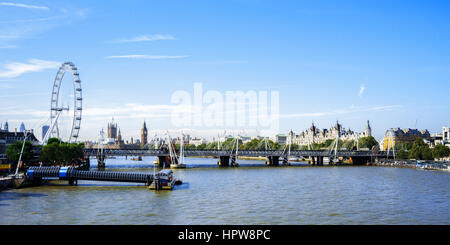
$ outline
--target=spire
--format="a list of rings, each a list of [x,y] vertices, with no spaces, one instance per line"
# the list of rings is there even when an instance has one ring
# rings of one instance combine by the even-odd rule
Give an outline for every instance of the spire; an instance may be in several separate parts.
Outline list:
[[[365,133],[366,134],[365,136],[367,137],[372,136],[371,132],[372,134],[370,123],[368,119],[367,122]]]
[[[118,134],[118,138],[117,139],[119,142],[123,140],[122,139],[120,128],[119,129]]]

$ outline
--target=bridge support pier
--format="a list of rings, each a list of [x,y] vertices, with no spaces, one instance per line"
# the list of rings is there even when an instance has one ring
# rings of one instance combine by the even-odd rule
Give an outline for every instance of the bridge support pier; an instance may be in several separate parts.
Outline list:
[[[279,156],[268,156],[266,161],[266,165],[269,166],[278,166],[279,164]]]
[[[98,155],[97,158],[98,166],[97,164],[98,169],[105,169],[105,155]]]
[[[157,164],[158,168],[169,168],[171,163],[171,161],[170,156],[162,155],[164,156],[158,156],[157,159]]]
[[[324,165],[324,158],[325,157],[321,156],[317,158],[319,158],[319,165],[322,166]]]
[[[366,164],[370,163],[371,159],[371,157],[352,157],[351,156],[350,161],[352,164],[353,165],[366,165]]]
[[[312,165],[316,165],[316,161],[315,157],[310,157],[310,164]]]
[[[219,156],[219,160],[218,163],[219,167],[229,167],[230,165],[230,156]]]
[[[314,166],[323,166],[324,164],[324,157],[322,156],[314,156],[310,157],[310,164]]]

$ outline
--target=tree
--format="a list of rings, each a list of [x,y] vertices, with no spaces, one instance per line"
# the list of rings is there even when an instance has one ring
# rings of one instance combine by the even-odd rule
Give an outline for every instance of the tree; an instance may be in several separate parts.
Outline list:
[[[61,144],[62,143],[60,139],[56,138],[49,138],[47,142],[47,144],[54,144],[52,143]]]
[[[207,146],[205,143],[199,145],[195,148],[198,150],[205,150]]]
[[[373,147],[378,145],[378,144],[377,140],[373,137],[371,136],[367,136],[369,137],[365,137],[359,138],[358,143],[359,141],[359,146],[360,148],[364,148],[373,149]]]
[[[409,152],[409,157],[410,159],[423,160],[431,160],[433,159],[433,155],[431,150],[427,144],[420,138],[417,138],[414,142],[410,151]]]
[[[43,163],[52,165],[59,164],[71,164],[76,163],[82,159],[84,155],[83,152],[84,145],[75,143],[68,143],[62,142],[58,139],[52,140],[49,139],[48,144],[42,147],[40,159]]]
[[[441,144],[439,144],[435,146],[432,151],[432,154],[434,158],[442,158],[450,156],[450,148]]]
[[[346,140],[348,141],[344,141],[342,145],[342,147],[346,149],[347,150],[353,150],[355,147],[355,141],[353,140]]]
[[[407,141],[402,142],[400,141],[401,142],[396,142],[394,149],[398,151],[404,149],[402,150],[407,151],[411,150],[412,146],[411,142]]]
[[[396,158],[399,159],[404,160],[408,159],[408,152],[406,150],[402,149],[401,149],[397,151],[396,154]]]
[[[16,141],[16,142],[8,146],[6,150],[6,154],[9,161],[13,163],[12,167],[15,168],[15,165],[18,163],[23,144],[23,141]],[[27,163],[32,159],[33,155],[32,151],[33,147],[32,143],[28,141],[25,142],[25,143],[21,161],[24,163]]]

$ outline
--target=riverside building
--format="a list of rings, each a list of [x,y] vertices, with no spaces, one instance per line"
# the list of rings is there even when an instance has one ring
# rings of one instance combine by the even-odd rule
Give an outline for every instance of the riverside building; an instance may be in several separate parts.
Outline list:
[[[297,135],[292,130],[289,134],[289,138],[288,141],[298,145],[303,146],[313,144],[318,144],[323,143],[331,138],[333,140],[337,138],[338,134],[340,139],[345,141],[350,140],[356,140],[359,138],[372,136],[372,131],[369,120],[367,122],[365,131],[361,132],[356,132],[349,129],[347,131],[337,120],[336,125],[329,129],[320,129],[316,127],[313,122],[311,127]]]

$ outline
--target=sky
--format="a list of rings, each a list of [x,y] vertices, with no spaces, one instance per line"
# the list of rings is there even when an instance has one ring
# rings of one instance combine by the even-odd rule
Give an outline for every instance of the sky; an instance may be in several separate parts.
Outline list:
[[[228,91],[279,91],[280,133],[304,131],[313,123],[320,128],[329,128],[338,120],[346,128],[362,132],[369,119],[375,138],[380,139],[387,129],[396,127],[427,129],[432,133],[437,133],[450,124],[450,27],[450,1],[274,1],[252,0],[206,1],[150,1],[146,0],[108,1],[26,1],[0,0],[0,123],[8,121],[10,129],[19,128],[22,121],[26,128],[41,132],[40,125],[48,123],[53,82],[60,65],[67,61],[73,62],[79,70],[83,91],[83,115],[80,134],[80,140],[96,140],[101,129],[105,129],[112,118],[118,123],[124,138],[139,138],[141,124],[146,121],[150,136],[169,130],[184,130],[193,135],[212,137],[227,128],[199,127],[176,129],[171,122],[170,113],[174,106],[170,97],[178,90],[193,92],[195,83],[201,83],[204,91],[214,90],[224,94]],[[69,76],[65,76],[61,96],[69,101],[73,89]]]

